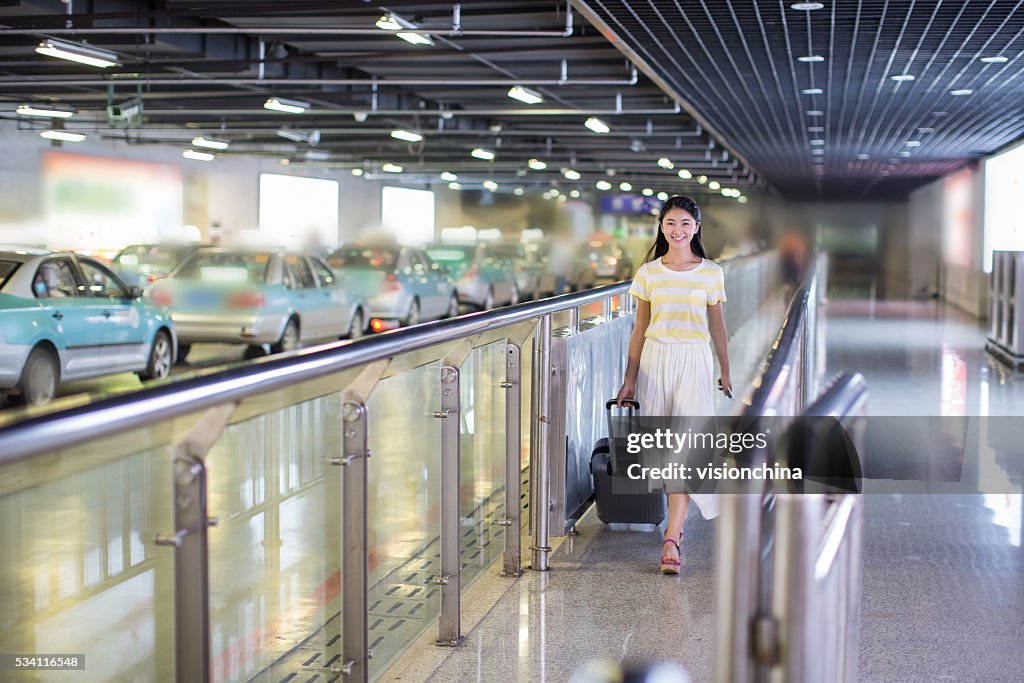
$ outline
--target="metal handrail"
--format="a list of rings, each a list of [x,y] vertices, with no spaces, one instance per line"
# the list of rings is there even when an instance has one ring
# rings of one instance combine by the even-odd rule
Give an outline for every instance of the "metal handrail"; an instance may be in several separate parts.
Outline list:
[[[854,413],[859,403],[866,399],[867,390],[866,381],[861,373],[844,373],[833,382],[805,411],[805,416],[824,417],[842,417]]]
[[[494,310],[469,314],[453,319],[393,331],[358,341],[335,342],[285,355],[258,360],[251,364],[203,376],[157,386],[32,418],[0,429],[0,466],[111,435],[165,421],[228,402],[236,402],[277,389],[320,378],[379,360],[423,349],[441,343],[474,336],[627,293],[630,283],[627,281]]]

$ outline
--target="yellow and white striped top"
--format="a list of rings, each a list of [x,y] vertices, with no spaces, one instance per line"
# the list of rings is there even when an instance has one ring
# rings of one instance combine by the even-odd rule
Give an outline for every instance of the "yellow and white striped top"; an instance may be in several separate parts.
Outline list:
[[[651,320],[644,337],[672,343],[706,343],[710,341],[707,313],[707,306],[726,301],[723,269],[716,263],[706,258],[692,270],[680,272],[665,267],[659,258],[642,265],[635,274],[629,294],[651,303]]]

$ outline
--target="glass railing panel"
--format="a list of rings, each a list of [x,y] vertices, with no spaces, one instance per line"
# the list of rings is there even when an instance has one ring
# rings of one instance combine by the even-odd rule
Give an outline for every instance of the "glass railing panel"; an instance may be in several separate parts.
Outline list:
[[[173,680],[174,671],[174,607],[173,554],[153,543],[156,533],[171,531],[171,438],[178,430],[166,424],[100,443],[92,443],[0,468],[0,545],[6,557],[0,567],[0,653],[83,653],[91,680]]]
[[[504,546],[504,527],[497,522],[505,516],[505,448],[506,390],[500,386],[505,380],[506,344],[504,340],[474,349],[462,365],[461,382],[460,501],[462,574],[461,586],[464,591],[487,567],[501,556]]]
[[[380,672],[426,628],[432,625],[440,612],[439,587],[432,582],[439,576],[440,496],[440,420],[432,415],[439,408],[440,362],[435,362],[383,379],[374,390],[367,404],[370,449],[368,493],[369,559],[369,647],[375,653],[370,665],[371,676]]]

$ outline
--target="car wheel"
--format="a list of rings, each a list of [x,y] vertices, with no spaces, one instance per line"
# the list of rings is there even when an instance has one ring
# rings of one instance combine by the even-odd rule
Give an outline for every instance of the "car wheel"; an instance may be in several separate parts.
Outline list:
[[[18,402],[31,406],[39,406],[48,403],[55,395],[59,375],[57,361],[52,353],[42,348],[36,348],[30,354],[23,369],[19,396],[15,397]]]
[[[166,331],[160,331],[155,336],[151,347],[146,370],[137,374],[142,381],[157,379],[162,379],[168,376],[172,363],[172,345],[170,337]]]
[[[276,354],[296,350],[299,346],[299,328],[295,318],[290,318],[287,323],[280,339],[277,343],[271,345],[271,352]]]
[[[418,324],[420,321],[420,311],[418,299],[413,299],[410,305],[409,311],[403,323],[404,326],[410,326]]]
[[[185,344],[179,343],[177,351],[176,362],[177,364],[181,364],[185,363],[187,357],[191,349],[191,344]]]
[[[348,335],[348,339],[352,340],[356,340],[364,336],[365,332],[365,322],[362,311],[361,309],[357,309],[352,319],[350,329]]]
[[[485,299],[482,306],[482,310],[490,310],[494,308],[494,296],[493,289],[488,289]]]
[[[458,317],[459,311],[459,306],[457,297],[453,294],[450,299],[448,309],[446,316],[448,318]]]

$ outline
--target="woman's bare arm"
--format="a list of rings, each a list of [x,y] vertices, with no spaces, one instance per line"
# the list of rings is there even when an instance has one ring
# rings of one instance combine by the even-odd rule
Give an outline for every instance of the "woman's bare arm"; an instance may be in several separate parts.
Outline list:
[[[713,345],[718,358],[721,371],[719,382],[720,388],[724,391],[732,392],[728,352],[728,336],[720,303],[707,306],[709,330]]]

